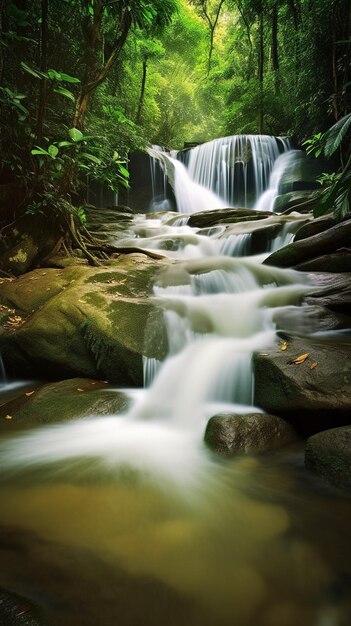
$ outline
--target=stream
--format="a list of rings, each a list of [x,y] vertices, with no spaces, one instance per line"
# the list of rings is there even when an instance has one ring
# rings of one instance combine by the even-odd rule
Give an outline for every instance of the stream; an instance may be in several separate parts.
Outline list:
[[[198,210],[238,206],[239,198],[260,211],[271,210],[279,190],[279,181],[295,157],[287,140],[231,138],[193,149],[187,163],[153,149],[154,158],[161,159],[164,174],[172,168],[174,189],[180,214],[167,212],[136,215],[129,229],[118,240],[118,245],[139,247],[164,254],[174,261],[159,275],[153,293],[163,306],[170,350],[164,362],[144,358],[144,389],[125,390],[133,400],[128,413],[33,429],[3,439],[0,446],[2,472],[0,522],[1,585],[35,601],[49,626],[140,626],[168,624],[194,626],[349,626],[351,615],[349,522],[351,518],[351,501],[304,470],[302,440],[261,456],[238,456],[225,461],[207,449],[203,440],[208,418],[218,413],[254,414],[261,410],[253,405],[252,353],[279,343],[277,331],[316,332],[301,301],[311,284],[308,274],[261,265],[267,255],[292,240],[296,230],[309,219],[305,215],[277,216],[280,232],[268,241],[265,252],[252,254],[250,233],[231,230],[224,224],[199,229],[188,225],[188,215]],[[156,206],[166,200],[166,185],[162,182],[163,198],[155,192]],[[253,167],[248,166],[248,153],[253,154]],[[232,163],[239,163],[240,175],[233,170]]]

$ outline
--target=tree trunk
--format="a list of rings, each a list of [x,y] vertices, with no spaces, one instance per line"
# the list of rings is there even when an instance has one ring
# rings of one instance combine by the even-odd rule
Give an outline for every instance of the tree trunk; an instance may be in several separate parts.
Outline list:
[[[41,25],[40,48],[40,69],[43,73],[47,71],[47,59],[48,37],[48,14],[49,8],[48,4],[49,0],[41,0]],[[40,89],[37,116],[37,128],[36,132],[37,140],[39,143],[43,135],[43,130],[45,114],[47,90],[47,79],[40,80]]]
[[[132,23],[129,10],[122,14],[119,22],[115,26],[117,35],[110,54],[105,61],[104,56],[103,19],[104,8],[104,4],[103,0],[94,0],[94,15],[84,18],[82,25],[83,34],[85,46],[85,53],[84,58],[85,64],[82,82],[80,92],[77,98],[73,123],[74,127],[80,130],[84,130],[85,119],[92,94],[98,86],[104,82],[113,66],[117,60],[127,38]]]
[[[278,38],[278,6],[277,2],[273,5],[272,14],[272,45],[271,49],[272,57],[272,65],[274,73],[275,81],[275,93],[279,95],[280,89],[279,57]]]
[[[138,107],[136,118],[136,124],[140,124],[141,119],[141,115],[144,101],[145,90],[147,73],[147,60],[146,57],[143,61],[143,67],[142,80],[141,89]]]
[[[263,83],[264,77],[264,26],[263,11],[261,11],[259,18],[259,44],[258,67],[259,93],[259,117],[258,121],[259,133],[263,135],[264,125],[264,110],[263,106],[264,102],[264,87]]]
[[[240,14],[245,26],[249,47],[249,53],[247,65],[247,79],[248,81],[251,77],[252,63],[253,51],[253,47],[251,37],[251,31],[250,24],[246,16],[241,4],[240,0],[237,0],[236,4]]]
[[[215,31],[219,18],[220,13],[225,0],[220,0],[219,5],[218,5],[214,19],[210,17],[206,7],[206,2],[202,3],[202,8],[203,14],[208,23],[209,27],[210,35],[210,41],[208,57],[207,68],[207,74],[209,74],[211,69],[212,56],[213,52],[214,44],[214,35]]]

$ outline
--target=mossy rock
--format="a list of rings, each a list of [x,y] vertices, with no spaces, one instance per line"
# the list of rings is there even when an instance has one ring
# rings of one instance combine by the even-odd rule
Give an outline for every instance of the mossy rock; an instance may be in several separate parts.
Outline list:
[[[153,297],[152,287],[159,269],[171,261],[156,261],[142,255],[123,255],[113,266],[97,268],[81,266],[54,269],[36,270],[11,282],[0,285],[0,304],[10,309],[0,329],[0,348],[8,372],[18,376],[67,378],[77,376],[108,379],[121,385],[141,386],[143,382],[143,356],[161,360],[168,354],[167,336],[162,307],[158,299]],[[11,322],[14,315],[18,322]]]
[[[120,413],[127,410],[130,404],[130,399],[124,393],[110,390],[104,382],[87,379],[76,378],[47,384],[41,387],[23,392],[13,400],[0,407],[0,431],[8,432],[17,427],[57,423],[94,416],[111,415]]]

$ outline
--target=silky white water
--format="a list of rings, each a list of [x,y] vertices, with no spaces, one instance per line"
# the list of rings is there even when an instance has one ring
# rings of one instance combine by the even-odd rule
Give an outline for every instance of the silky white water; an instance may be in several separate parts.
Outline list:
[[[274,311],[298,305],[308,286],[307,276],[291,270],[284,270],[262,265],[264,255],[249,257],[232,256],[233,244],[228,247],[221,228],[202,230],[174,224],[174,219],[168,215],[150,220],[140,215],[135,218],[129,243],[156,250],[161,248],[175,260],[162,275],[154,288],[154,295],[162,303],[169,337],[169,355],[165,363],[144,359],[144,369],[149,388],[137,394],[127,415],[105,418],[94,418],[69,424],[41,428],[15,437],[1,444],[1,451],[3,471],[20,472],[42,464],[48,465],[47,472],[60,473],[56,462],[64,462],[66,471],[80,458],[89,458],[91,471],[104,467],[107,471],[124,471],[127,467],[164,485],[170,482],[179,487],[199,486],[212,473],[207,471],[212,464],[203,446],[203,438],[207,420],[220,411],[246,413],[259,410],[253,407],[253,384],[251,362],[253,352],[263,350],[275,341],[276,332]],[[166,251],[162,248],[166,240],[174,243],[174,250]],[[295,229],[296,219],[291,227]]]
[[[271,210],[275,198],[278,194],[278,187],[281,176],[294,164],[297,151],[291,149],[290,143],[287,138],[262,135],[236,135],[213,140],[190,149],[187,154],[163,151],[159,146],[149,147],[153,199],[151,205],[151,210],[168,210],[169,204],[167,197],[167,182],[169,182],[174,192],[178,212],[185,214],[228,207],[254,207],[260,210]]]

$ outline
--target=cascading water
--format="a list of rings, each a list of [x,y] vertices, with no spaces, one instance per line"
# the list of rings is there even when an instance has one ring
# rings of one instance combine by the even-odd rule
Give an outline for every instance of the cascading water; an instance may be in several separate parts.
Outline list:
[[[167,153],[154,146],[149,150],[152,172],[161,167],[163,173],[168,175],[176,197],[178,212],[185,213],[229,207],[253,207],[272,182],[270,180],[275,164],[279,159],[280,155],[288,153],[289,157],[284,163],[290,164],[294,154],[287,138],[259,135],[239,135],[217,139],[200,145],[189,150],[184,161],[181,153]],[[271,210],[266,201],[264,206],[257,206],[258,210]],[[275,169],[274,183],[279,180],[279,170]]]
[[[170,479],[174,484],[189,485],[201,477],[209,461],[202,447],[203,434],[208,417],[222,410],[244,414],[253,410],[251,358],[253,352],[262,350],[275,339],[274,311],[283,307],[297,305],[307,287],[307,277],[292,270],[284,270],[261,265],[264,256],[232,258],[233,244],[226,248],[221,227],[201,231],[182,225],[175,225],[169,215],[151,220],[140,215],[134,220],[134,234],[146,248],[155,249],[169,241],[178,242],[168,254],[175,260],[160,278],[154,294],[164,307],[169,339],[169,355],[164,363],[144,360],[145,381],[152,386],[138,393],[128,414],[114,418],[101,418],[59,426],[46,427],[20,436],[1,445],[3,468],[19,471],[32,466],[87,457],[94,458],[98,465],[119,468],[127,465],[166,484]],[[179,285],[179,272],[182,278]]]

